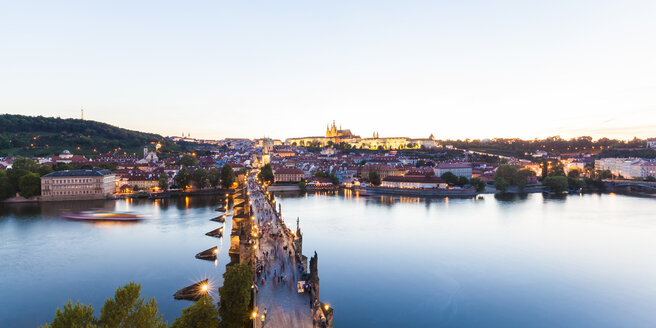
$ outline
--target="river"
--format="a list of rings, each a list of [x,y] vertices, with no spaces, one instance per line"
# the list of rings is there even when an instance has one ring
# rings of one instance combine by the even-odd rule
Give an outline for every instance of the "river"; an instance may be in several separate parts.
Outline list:
[[[539,194],[502,198],[486,195],[473,199],[425,199],[406,197],[360,196],[347,192],[337,195],[283,195],[278,197],[288,226],[295,228],[296,217],[300,217],[305,254],[319,253],[320,298],[335,307],[335,327],[656,327],[656,220],[654,200],[616,195],[572,195],[561,198],[549,198]],[[218,288],[227,260],[228,242],[203,235],[220,224],[208,220],[215,216],[218,199],[209,196],[164,200],[127,200],[26,205],[1,205],[0,213],[0,327],[33,327],[51,320],[56,309],[72,298],[99,308],[117,287],[131,280],[142,283],[144,297],[156,297],[165,319],[171,322],[189,302],[173,300],[172,294],[178,289],[207,276]],[[148,216],[143,222],[124,225],[92,224],[59,219],[61,211],[91,208],[130,210]],[[221,249],[217,263],[194,259],[196,253],[216,245]]]

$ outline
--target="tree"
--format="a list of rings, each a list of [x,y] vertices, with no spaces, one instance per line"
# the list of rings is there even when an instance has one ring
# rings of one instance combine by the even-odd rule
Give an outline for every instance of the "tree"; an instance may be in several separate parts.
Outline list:
[[[251,289],[253,273],[249,265],[245,264],[236,264],[227,267],[225,273],[223,274],[224,282],[223,286],[219,288],[219,314],[221,318],[220,327],[227,328],[238,328],[247,327],[249,323],[249,309],[251,300],[252,288]]]
[[[521,190],[523,190],[526,186],[528,182],[528,177],[533,176],[535,175],[533,171],[527,169],[523,169],[516,172],[514,177],[513,180],[513,184],[517,186]]]
[[[29,198],[40,194],[41,188],[40,181],[40,177],[38,173],[29,173],[21,177],[20,177],[18,186],[19,188],[19,192],[22,197]]]
[[[171,327],[172,328],[214,328],[219,326],[219,317],[218,319],[219,312],[217,307],[213,301],[212,298],[206,295],[192,305],[182,310],[182,316],[175,319]]]
[[[162,321],[162,315],[159,313],[157,301],[153,298],[144,303],[145,299],[140,295],[141,285],[130,281],[127,285],[119,287],[116,291],[114,298],[107,299],[102,308],[100,313],[99,326],[106,328],[164,328],[168,325]]]
[[[462,176],[459,176],[457,185],[461,187],[462,187],[469,183],[469,181],[466,177]]]
[[[269,182],[267,183],[272,184],[274,181],[274,176],[272,168],[270,164],[266,164],[266,165],[262,167],[262,168],[258,174],[258,178],[264,182]]]
[[[233,185],[236,179],[235,174],[232,168],[229,164],[226,164],[222,167],[221,172],[221,183],[222,187],[226,189]]]
[[[645,179],[645,181],[652,182],[656,182],[656,177],[652,176],[647,176]]]
[[[557,193],[561,193],[565,191],[568,187],[569,183],[567,177],[558,175],[559,176],[552,176],[548,177],[543,180],[543,185],[547,186],[551,191]]]
[[[331,182],[335,185],[339,185],[339,180],[334,174],[319,170],[315,173],[315,177],[327,178],[331,180]]]
[[[485,190],[485,186],[486,186],[485,182],[483,181],[479,178],[472,178],[470,182],[471,183],[473,187],[475,187],[477,192],[481,192]]]
[[[14,160],[12,167],[12,169],[22,169],[26,170],[30,172],[37,172],[39,167],[39,166],[35,161],[21,157],[19,157]]]
[[[381,184],[381,180],[380,176],[377,171],[370,171],[368,177],[369,182],[374,185],[377,186],[378,186]]]
[[[184,155],[180,158],[179,163],[181,165],[190,167],[195,166],[198,164],[198,160],[195,156],[189,155]]]
[[[75,168],[73,166],[66,163],[62,163],[60,162],[55,164],[52,167],[54,171],[56,171],[71,170]]]
[[[585,187],[585,183],[581,180],[569,177],[567,177],[568,183],[568,188],[571,190],[579,190],[584,188]]]
[[[609,170],[598,170],[597,173],[598,179],[604,180],[605,179],[609,179],[613,178],[613,175],[611,171]]]
[[[190,179],[190,175],[188,170],[184,165],[177,173],[174,178],[175,181],[178,186],[183,189],[186,189]]]
[[[85,305],[77,301],[74,306],[70,299],[67,305],[63,305],[63,311],[57,308],[54,320],[49,324],[41,327],[44,328],[93,328],[97,327],[97,320],[94,316],[94,311],[91,305]]]
[[[552,168],[549,173],[549,176],[566,176],[563,166],[559,162],[555,164],[554,165]]]
[[[570,169],[567,175],[569,178],[578,179],[580,176],[580,170],[577,168],[574,168]]]
[[[457,185],[459,180],[458,176],[457,176],[451,172],[446,172],[441,175],[441,178],[450,185]]]
[[[15,191],[8,177],[4,175],[4,171],[0,171],[0,183],[0,200],[2,200],[6,199],[15,195]]]
[[[506,182],[510,184],[511,183],[515,180],[515,176],[517,172],[517,168],[515,166],[504,164],[506,165],[501,165],[496,169],[495,174],[495,181],[497,177],[499,177],[503,178]]]
[[[98,166],[99,169],[106,169],[111,171],[115,171],[117,169],[118,165],[117,163],[100,163]]]
[[[47,165],[42,165],[44,166],[40,166],[37,171],[41,177],[42,176],[43,176],[52,172],[53,172],[53,168],[52,167]]]
[[[214,188],[218,186],[220,182],[221,176],[221,175],[220,171],[216,168],[211,168],[208,172],[208,178],[210,186]]]
[[[506,191],[509,185],[509,183],[502,177],[500,176],[495,178],[495,187],[497,190],[502,192],[502,193]]]
[[[169,182],[169,178],[168,174],[164,172],[165,173],[160,174],[158,184],[158,186],[160,189],[165,191],[168,190]]]
[[[206,170],[201,168],[194,170],[191,175],[191,179],[196,182],[197,186],[201,189],[206,187],[208,183],[208,174]]]

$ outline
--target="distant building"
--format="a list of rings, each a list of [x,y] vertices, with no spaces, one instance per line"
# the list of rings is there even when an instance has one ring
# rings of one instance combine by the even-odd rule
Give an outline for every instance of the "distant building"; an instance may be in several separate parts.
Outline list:
[[[74,200],[97,199],[103,199],[109,196],[115,192],[116,184],[116,176],[110,170],[68,170],[64,171],[58,171],[50,173],[41,177],[41,200],[46,201]]]
[[[49,161],[42,162],[41,164],[46,165],[53,165],[59,163],[72,164],[70,163],[79,164],[85,164],[89,162],[87,158],[81,155],[74,155],[68,150],[64,150],[60,155],[51,157]]]
[[[423,147],[426,148],[435,148],[439,145],[432,134],[427,138],[422,138],[416,139],[405,137],[380,137],[378,132],[374,132],[371,138],[363,138],[354,134],[348,129],[337,128],[334,120],[332,124],[326,127],[325,136],[317,136],[298,138],[290,138],[286,140],[287,144],[295,146],[305,146],[322,147],[344,143],[356,148],[373,149],[383,148],[384,149],[414,149]]]
[[[595,170],[609,170],[614,175],[626,178],[645,178],[649,176],[656,177],[656,162],[637,158],[603,158],[595,161]]]
[[[378,173],[379,177],[383,180],[389,176],[403,176],[407,170],[402,167],[398,167],[390,165],[384,164],[365,164],[360,170],[360,177],[368,180],[370,172],[374,171]]]
[[[336,150],[332,147],[326,147],[322,149],[321,154],[322,155],[329,156],[333,156],[335,154]]]
[[[647,139],[647,148],[654,149],[656,149],[656,138],[651,138]]]
[[[274,171],[274,182],[300,182],[304,177],[304,171],[300,169],[296,168],[276,168]]]
[[[435,176],[440,177],[446,172],[450,172],[455,175],[460,177],[461,176],[471,180],[472,177],[473,167],[472,163],[463,162],[461,163],[445,163],[439,164],[434,168]]]
[[[156,153],[156,151],[150,151],[147,145],[145,146],[144,147],[143,152],[144,158],[136,162],[139,164],[144,164],[153,162],[157,162],[159,159]]]
[[[389,176],[382,180],[381,187],[400,188],[427,188],[431,189],[440,188],[447,189],[447,183],[442,179],[438,177],[432,176]]]

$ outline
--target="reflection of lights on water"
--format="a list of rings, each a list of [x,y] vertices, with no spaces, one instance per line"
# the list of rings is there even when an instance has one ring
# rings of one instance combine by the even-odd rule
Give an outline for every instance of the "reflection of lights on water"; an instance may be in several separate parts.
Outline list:
[[[185,207],[188,208],[189,208],[190,199],[187,195],[185,198]]]

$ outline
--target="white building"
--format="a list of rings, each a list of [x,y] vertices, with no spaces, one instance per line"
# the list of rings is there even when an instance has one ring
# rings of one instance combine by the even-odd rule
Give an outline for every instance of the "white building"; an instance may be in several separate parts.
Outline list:
[[[595,161],[595,170],[609,170],[612,174],[626,178],[645,178],[649,176],[656,177],[656,161],[649,161],[638,158],[604,158]]]
[[[457,176],[462,176],[468,179],[472,179],[472,174],[473,166],[471,163],[464,162],[460,163],[445,163],[439,164],[434,168],[435,176],[440,178],[444,173],[449,172]]]
[[[647,148],[654,149],[656,149],[656,138],[651,138],[647,139]]]

